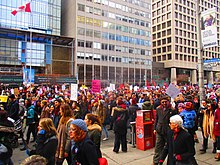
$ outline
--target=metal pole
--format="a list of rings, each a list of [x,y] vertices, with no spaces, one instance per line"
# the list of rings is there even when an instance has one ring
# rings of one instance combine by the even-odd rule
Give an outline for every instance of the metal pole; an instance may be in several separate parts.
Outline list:
[[[200,19],[200,13],[201,15],[199,6],[200,4],[200,0],[197,0],[196,9],[196,25],[197,35],[198,39],[197,37],[198,49],[197,48],[198,52],[198,69],[199,85],[200,101],[200,106],[202,101],[204,98],[205,100],[204,89],[204,77],[203,60],[203,51],[201,43],[201,36]]]

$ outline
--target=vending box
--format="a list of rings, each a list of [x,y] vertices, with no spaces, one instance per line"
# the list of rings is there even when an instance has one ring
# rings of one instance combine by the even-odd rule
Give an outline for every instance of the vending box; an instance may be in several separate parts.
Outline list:
[[[152,148],[153,148],[153,123],[152,116],[153,118],[152,111],[150,110],[139,110],[138,112],[137,110],[136,125],[136,147],[141,150],[146,150]]]

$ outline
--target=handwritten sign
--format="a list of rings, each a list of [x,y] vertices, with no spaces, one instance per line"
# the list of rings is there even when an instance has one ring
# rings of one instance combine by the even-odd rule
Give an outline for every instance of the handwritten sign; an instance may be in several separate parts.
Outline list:
[[[166,94],[170,96],[172,98],[178,97],[177,96],[180,92],[178,88],[176,88],[174,84],[170,84],[167,89],[166,92]]]
[[[92,80],[92,92],[96,93],[100,93],[101,89],[101,84],[100,80]]]

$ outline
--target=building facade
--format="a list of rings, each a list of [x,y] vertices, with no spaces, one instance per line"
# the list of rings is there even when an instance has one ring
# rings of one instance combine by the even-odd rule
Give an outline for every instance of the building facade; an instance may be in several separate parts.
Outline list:
[[[188,78],[188,82],[191,82],[194,84],[198,83],[198,75],[197,71],[198,65],[198,38],[196,26],[196,9],[197,1],[193,0],[152,0],[152,57],[154,62],[160,62],[164,63],[164,67],[170,71],[170,81],[173,82],[180,83],[184,79]],[[219,40],[220,26],[219,22],[220,18],[220,0],[201,0],[199,5],[200,11],[204,11],[211,8],[215,7],[217,15],[217,26],[218,46],[219,44]],[[215,67],[204,67],[204,71],[205,79],[207,83],[213,83],[215,80],[215,76],[220,70],[219,66]],[[204,49],[203,52],[203,60],[214,58],[220,58],[220,46]],[[187,82],[185,79],[184,82]]]
[[[61,0],[34,0],[30,1],[30,6],[31,12],[19,12],[15,15],[11,14],[12,10],[13,11],[28,2],[24,0],[14,1],[1,0],[0,3],[0,68],[0,74],[23,75],[25,69],[29,69],[30,73],[34,70],[34,74],[42,74],[40,75],[49,74],[73,74],[73,44],[73,38],[69,38],[61,37]]]
[[[96,79],[101,80],[102,86],[106,86],[110,83],[120,84],[123,83],[145,85],[146,80],[150,81],[152,72],[151,51],[151,0],[123,0],[119,1],[115,0],[66,0],[62,2],[62,27],[61,31],[62,35],[75,38],[75,54],[76,52],[75,61],[75,73],[77,76],[80,84],[84,84],[91,85],[92,80]]]

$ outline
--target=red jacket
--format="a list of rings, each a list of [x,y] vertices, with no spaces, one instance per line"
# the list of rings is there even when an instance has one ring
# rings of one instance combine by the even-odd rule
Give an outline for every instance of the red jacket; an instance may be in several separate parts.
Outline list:
[[[217,108],[215,112],[214,119],[214,135],[216,136],[220,136],[220,108]]]

